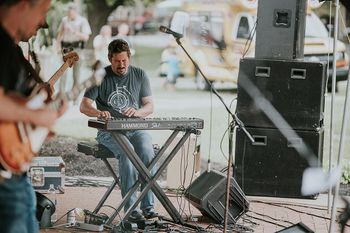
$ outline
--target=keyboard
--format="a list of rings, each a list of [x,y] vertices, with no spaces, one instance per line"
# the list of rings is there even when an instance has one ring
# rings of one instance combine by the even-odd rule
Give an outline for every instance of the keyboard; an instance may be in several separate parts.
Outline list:
[[[100,129],[109,130],[138,130],[142,129],[147,130],[165,130],[184,129],[188,130],[189,129],[203,129],[204,125],[204,120],[198,118],[176,117],[167,117],[165,118],[111,118],[106,120],[98,119],[90,119],[88,122],[88,126]]]

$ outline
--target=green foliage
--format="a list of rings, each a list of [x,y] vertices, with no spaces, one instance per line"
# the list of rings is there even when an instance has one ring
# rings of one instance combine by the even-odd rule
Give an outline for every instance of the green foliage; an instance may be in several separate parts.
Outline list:
[[[349,184],[350,182],[350,165],[348,165],[344,167],[342,176],[341,177],[341,184]]]

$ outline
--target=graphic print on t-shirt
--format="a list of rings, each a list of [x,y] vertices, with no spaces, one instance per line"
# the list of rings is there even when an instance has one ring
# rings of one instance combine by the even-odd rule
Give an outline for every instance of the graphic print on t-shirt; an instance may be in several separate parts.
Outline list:
[[[112,108],[120,113],[121,113],[127,109],[125,108],[131,107],[135,107],[134,101],[132,96],[130,92],[126,89],[126,86],[120,87],[116,86],[116,91],[113,92],[109,95],[108,100],[108,105],[112,107]]]

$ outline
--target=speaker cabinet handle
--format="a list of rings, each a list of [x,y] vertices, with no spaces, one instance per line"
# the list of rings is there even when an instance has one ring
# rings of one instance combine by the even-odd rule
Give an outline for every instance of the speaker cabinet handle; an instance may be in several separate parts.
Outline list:
[[[291,25],[291,18],[292,12],[291,10],[283,9],[275,9],[274,14],[274,20],[273,25],[276,27],[280,27],[289,28]]]
[[[287,143],[287,147],[292,148],[300,147],[302,144],[302,138],[292,138],[288,139]]]
[[[252,145],[257,146],[266,146],[267,144],[267,136],[253,135],[254,143],[253,141]]]
[[[300,69],[292,68],[291,71],[291,78],[294,79],[304,79],[302,80],[306,79],[306,69]]]
[[[255,72],[255,76],[258,77],[270,77],[270,67],[266,67],[256,66]]]

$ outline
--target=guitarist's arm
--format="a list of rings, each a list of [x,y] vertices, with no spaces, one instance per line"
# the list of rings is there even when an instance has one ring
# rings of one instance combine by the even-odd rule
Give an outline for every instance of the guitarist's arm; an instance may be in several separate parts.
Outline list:
[[[52,110],[48,108],[44,108],[33,110],[26,107],[24,103],[20,103],[10,96],[5,94],[4,90],[0,85],[0,105],[2,109],[0,112],[0,121],[21,122],[31,123],[35,125],[44,127],[51,128],[59,117],[66,111],[67,107],[67,103],[65,101],[62,105],[58,110]]]

